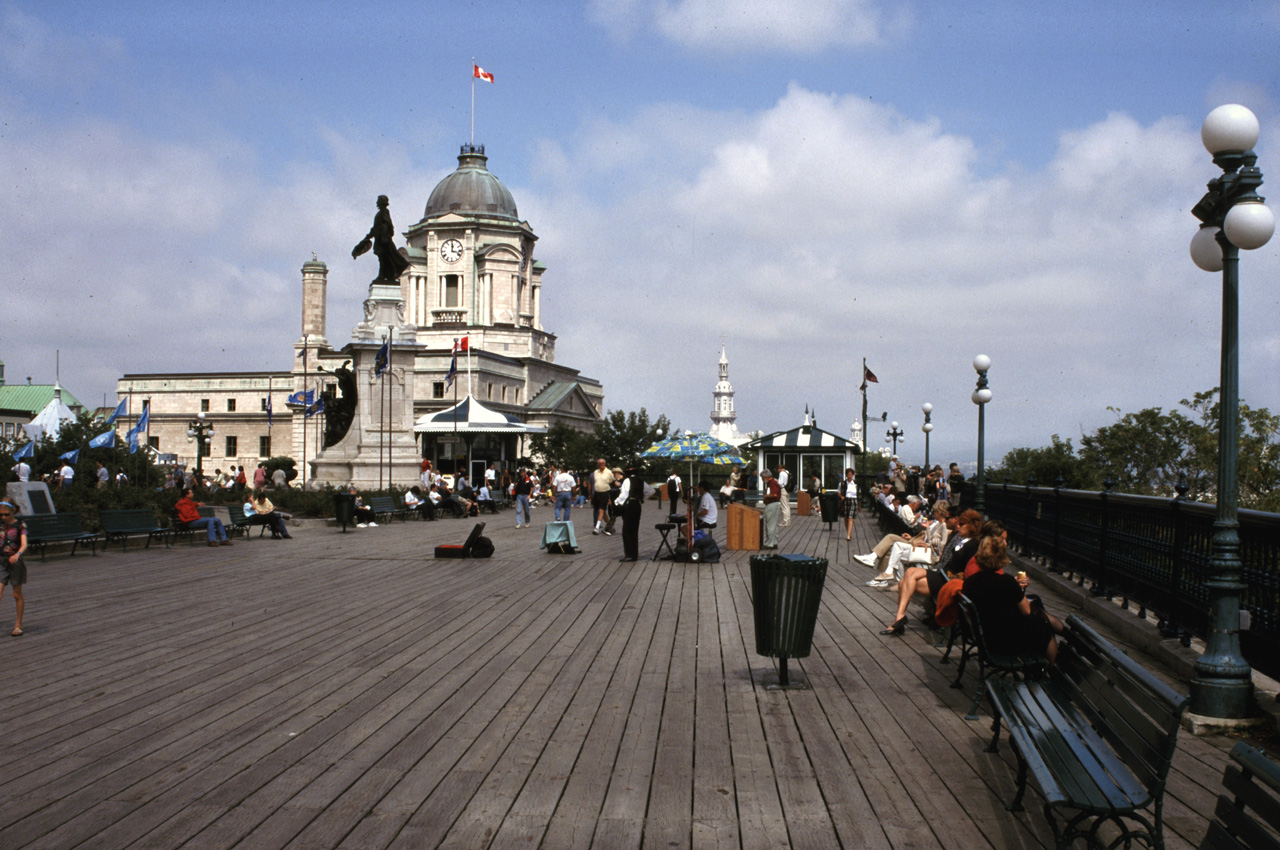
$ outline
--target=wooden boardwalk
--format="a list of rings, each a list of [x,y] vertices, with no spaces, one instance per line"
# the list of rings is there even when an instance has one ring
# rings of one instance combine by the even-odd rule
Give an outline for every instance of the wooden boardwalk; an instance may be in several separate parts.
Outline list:
[[[0,643],[0,848],[607,848],[1041,848],[1052,844],[1033,791],[1023,815],[1003,810],[1013,788],[1012,756],[984,753],[989,721],[965,722],[975,673],[963,693],[947,688],[955,666],[941,666],[929,632],[913,626],[903,640],[880,637],[892,595],[864,586],[872,572],[850,558],[870,548],[875,528],[860,518],[852,547],[815,518],[797,518],[784,532],[782,549],[831,559],[813,656],[790,667],[810,688],[782,691],[763,686],[775,676],[771,660],[754,655],[748,553],[727,553],[721,564],[619,563],[621,537],[591,537],[585,511],[575,511],[582,554],[552,557],[538,551],[539,531],[514,529],[511,511],[488,519],[497,554],[487,561],[431,561],[432,545],[463,540],[469,521],[408,522],[342,534],[332,528],[301,529],[293,541],[249,540],[230,548],[176,546],[33,562],[27,593],[26,637]],[[1202,838],[1226,759],[1226,742],[1182,734],[1165,807],[1169,848],[1194,847]],[[643,555],[655,551],[657,510],[647,508],[640,542]],[[13,602],[5,598],[0,623],[9,629]]]

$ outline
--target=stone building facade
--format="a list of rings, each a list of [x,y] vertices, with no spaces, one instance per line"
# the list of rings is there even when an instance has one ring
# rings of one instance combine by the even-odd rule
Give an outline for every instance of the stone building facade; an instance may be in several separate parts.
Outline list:
[[[302,335],[293,343],[291,370],[269,373],[129,374],[117,381],[118,397],[130,396],[130,417],[120,423],[122,432],[135,421],[146,398],[152,405],[149,437],[160,453],[172,453],[183,466],[194,462],[196,448],[185,432],[201,411],[214,429],[205,470],[236,464],[253,468],[261,458],[285,454],[320,471],[322,482],[340,474],[324,463],[323,414],[308,418],[302,405],[287,405],[289,396],[309,390],[331,405],[342,396],[337,375],[344,364],[355,370],[356,414],[364,429],[394,426],[397,440],[412,439],[412,420],[454,405],[455,389],[446,387],[454,346],[466,336],[470,356],[459,355],[457,399],[470,393],[488,407],[541,427],[562,423],[586,432],[604,413],[604,390],[599,382],[555,361],[555,335],[542,327],[543,264],[534,257],[537,235],[519,216],[512,194],[488,169],[483,147],[463,145],[456,170],[441,181],[429,195],[422,218],[405,232],[407,269],[396,283],[371,282],[364,315],[346,343],[331,343],[326,314],[328,266],[315,256],[301,266]],[[422,436],[419,456],[445,459],[446,470],[462,455],[477,463],[509,463],[528,453],[527,446],[512,436],[468,442],[466,454],[447,437]],[[376,378],[369,366],[382,343],[389,342],[391,366],[385,378]],[[267,429],[268,398],[274,414]]]

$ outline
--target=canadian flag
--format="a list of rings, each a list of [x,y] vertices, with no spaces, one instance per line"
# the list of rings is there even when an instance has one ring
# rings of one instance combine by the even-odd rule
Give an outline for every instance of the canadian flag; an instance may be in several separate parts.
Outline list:
[[[455,338],[454,353],[467,352],[469,349],[469,336],[464,336],[456,339]]]
[[[485,71],[480,66],[473,64],[473,77],[481,79],[491,83],[495,83],[493,74]]]

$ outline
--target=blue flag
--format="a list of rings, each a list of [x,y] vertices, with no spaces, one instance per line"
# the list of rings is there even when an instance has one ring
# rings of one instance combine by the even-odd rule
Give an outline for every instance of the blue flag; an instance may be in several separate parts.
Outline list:
[[[34,441],[32,441],[27,443],[21,448],[14,452],[12,456],[16,460],[20,460],[24,458],[29,458],[34,456]]]
[[[267,421],[269,431],[272,426],[272,419],[273,415],[272,408],[272,400],[269,392],[266,403]]]
[[[452,356],[450,368],[446,377],[445,388],[446,390],[451,387],[457,376],[457,355],[456,351]]]
[[[139,445],[139,432],[132,430],[129,433],[128,438],[129,454],[134,454],[138,451]]]
[[[308,419],[309,418],[318,413],[322,413],[324,410],[324,399],[321,397],[316,399],[315,403],[310,405],[306,410],[305,415]]]
[[[60,455],[60,459],[66,460],[73,466],[78,463],[79,450],[71,450]]]
[[[315,395],[314,390],[308,390],[304,392],[296,392],[288,397],[287,403],[291,405],[304,406],[311,406],[315,400]]]
[[[374,373],[375,377],[381,377],[387,370],[389,363],[389,338],[384,343],[375,356],[375,364]]]
[[[126,414],[128,402],[128,397],[121,399],[111,415],[107,419],[105,423],[109,425],[112,424],[120,417]]]
[[[89,442],[89,448],[101,448],[105,447],[114,448],[116,444],[116,434],[115,430],[111,430],[92,438]]]
[[[149,402],[144,405],[144,409],[136,424],[132,430],[136,433],[145,433],[149,426]]]

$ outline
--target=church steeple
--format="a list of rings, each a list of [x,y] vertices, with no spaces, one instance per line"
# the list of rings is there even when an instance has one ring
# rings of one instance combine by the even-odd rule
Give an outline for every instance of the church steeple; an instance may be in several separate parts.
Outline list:
[[[728,360],[723,343],[719,361],[719,379],[713,394],[713,410],[711,414],[712,425],[710,430],[711,436],[726,442],[730,442],[737,437],[736,420],[736,412],[734,411],[733,390],[728,378]]]

